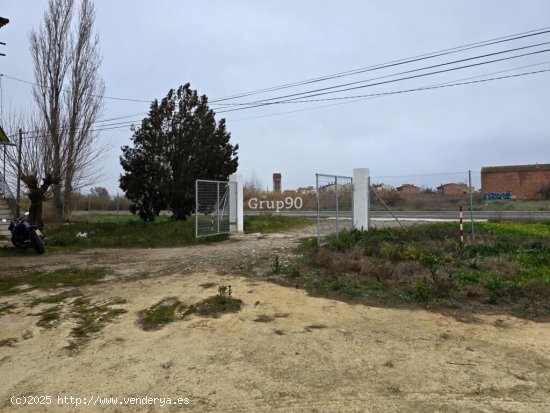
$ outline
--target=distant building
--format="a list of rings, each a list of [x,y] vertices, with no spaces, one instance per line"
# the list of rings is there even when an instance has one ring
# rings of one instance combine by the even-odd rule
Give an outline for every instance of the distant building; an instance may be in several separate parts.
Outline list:
[[[421,189],[421,188],[413,184],[404,184],[396,188],[397,190],[405,195],[419,194]]]
[[[273,176],[273,192],[277,193],[281,193],[281,183],[282,177],[281,173],[274,173]]]
[[[384,191],[394,191],[397,189],[391,185],[387,184],[379,183],[381,184],[376,184],[372,185],[373,189],[379,192]]]
[[[336,192],[337,189],[339,192],[352,190],[353,186],[350,182],[344,184],[340,183],[332,183],[320,186],[319,189],[321,191],[327,191]]]
[[[545,198],[550,186],[550,164],[536,164],[532,165],[519,165],[488,167],[482,167],[481,172],[481,193],[510,193],[511,197],[516,199],[529,200],[540,199]]]
[[[463,183],[446,183],[448,184],[443,184],[437,187],[437,193],[443,195],[461,195],[465,193],[467,193],[467,189],[468,189],[467,185]]]
[[[301,187],[297,188],[296,192],[300,194],[304,194],[313,193],[315,192],[315,188],[313,186],[310,186],[306,187]]]

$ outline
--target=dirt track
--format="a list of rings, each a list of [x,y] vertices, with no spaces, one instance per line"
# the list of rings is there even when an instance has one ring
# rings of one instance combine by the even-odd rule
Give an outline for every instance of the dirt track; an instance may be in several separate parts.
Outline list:
[[[97,300],[119,297],[126,298],[128,312],[106,327],[76,353],[65,350],[72,324],[69,319],[50,330],[35,326],[36,318],[27,315],[37,311],[20,305],[31,300],[30,293],[9,297],[8,302],[17,302],[20,308],[0,317],[0,340],[16,339],[13,345],[0,347],[0,363],[3,374],[0,383],[0,407],[1,411],[218,412],[262,411],[299,412],[545,412],[550,411],[550,325],[504,316],[478,316],[474,323],[464,323],[443,315],[421,311],[376,308],[311,297],[301,290],[291,289],[239,275],[268,265],[275,253],[288,258],[303,231],[264,236],[250,235],[218,244],[176,249],[135,250],[96,250],[73,254],[52,254],[37,258],[36,263],[49,267],[100,266],[111,268],[115,274],[110,281],[83,289],[84,294]],[[234,296],[244,301],[243,311],[216,319],[195,317],[170,324],[158,331],[144,332],[136,323],[138,312],[169,296],[176,296],[185,303],[192,303],[216,293],[216,286],[204,288],[207,283],[232,284]],[[57,405],[58,395],[81,397],[143,397],[189,397],[190,404],[185,406],[70,406],[62,408]],[[11,395],[54,395],[54,403],[49,406],[15,407],[9,401]],[[3,268],[24,266],[24,261],[18,258],[3,258]],[[267,322],[254,321],[264,315]]]

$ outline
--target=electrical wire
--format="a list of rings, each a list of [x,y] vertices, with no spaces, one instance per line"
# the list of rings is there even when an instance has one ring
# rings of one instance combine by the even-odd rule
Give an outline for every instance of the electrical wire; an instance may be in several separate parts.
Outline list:
[[[467,79],[472,79],[495,74],[517,70],[528,67],[536,66],[550,63],[550,61],[535,64],[477,76],[454,81],[410,89],[362,95],[309,100],[308,102],[313,102],[354,99],[353,102],[369,99],[393,95],[401,94],[459,86],[482,83],[493,81],[520,77],[550,72],[550,69],[527,72],[511,75],[495,77],[480,80],[464,81]],[[127,131],[128,126],[114,126],[110,127],[103,127],[90,130],[94,132],[108,131]],[[347,101],[334,104],[321,106],[293,111],[285,112],[277,115],[292,113],[332,106],[341,104],[352,103]],[[43,131],[35,134],[35,137],[46,135]],[[245,119],[253,119],[267,116],[259,116]]]
[[[338,93],[356,89],[407,80],[415,78],[497,62],[549,51],[550,49],[464,66],[381,82],[343,89],[347,86],[424,70],[500,54],[544,45],[550,42],[546,42],[487,54],[424,67],[396,73],[375,78],[353,82],[287,95],[251,102],[222,104],[217,102],[250,94],[256,94],[277,89],[284,88],[356,74],[417,61],[495,44],[543,34],[550,32],[550,27],[548,27],[489,40],[456,47],[387,63],[353,70],[284,85],[244,93],[231,97],[210,100],[209,104],[213,106],[229,106],[230,108],[223,108],[216,113],[222,113],[259,107],[269,104],[292,103],[304,103],[333,100],[339,99],[318,99],[302,100],[312,97],[333,93]],[[130,127],[142,119],[111,123],[112,121],[132,118],[136,116],[147,115],[148,111],[104,119],[94,122],[95,127],[92,131],[115,130]],[[1,77],[28,84],[41,86],[37,84],[0,73],[0,106],[2,101],[1,96],[2,91]],[[151,103],[147,100],[97,95],[90,95],[101,98],[137,102]],[[369,98],[396,92],[387,92],[383,94],[360,95],[369,97]],[[408,89],[408,91],[425,90],[424,88]],[[352,95],[340,99],[353,99]],[[298,111],[316,109],[314,108],[305,108]],[[28,134],[40,131],[27,131]],[[237,106],[243,106],[235,109],[229,109]],[[292,111],[284,113],[292,113],[297,111]],[[428,86],[432,88],[437,86]]]
[[[370,97],[363,97],[352,100],[334,103],[312,107],[276,113],[233,119],[227,119],[228,122],[237,122],[247,120],[251,120],[279,116],[296,113],[315,110],[330,107],[348,104],[382,97],[384,96],[372,96]],[[549,61],[528,65],[518,67],[484,74],[455,80],[450,82],[439,83],[434,85],[429,85],[429,87],[434,86],[440,86],[457,82],[460,82],[469,80],[508,72],[542,65],[550,63]]]
[[[211,99],[209,103],[215,103],[223,101],[256,94],[314,83],[357,74],[373,70],[377,70],[441,56],[473,49],[516,40],[539,35],[550,33],[550,27],[542,28],[487,40],[454,47],[403,59],[347,71],[334,74],[281,85],[273,87],[239,94],[227,97],[215,99]],[[112,100],[145,103],[150,103],[150,100],[92,94],[85,94],[89,96]],[[8,79],[35,86],[49,88],[47,85],[43,85],[4,74],[0,74]],[[72,93],[70,90],[62,89],[63,92]]]
[[[136,102],[143,103],[151,103],[151,100],[135,99],[133,98],[117,97],[102,95],[93,94],[87,93],[86,96],[97,97],[97,98],[113,100],[122,101]],[[35,86],[51,89],[51,87],[47,85],[42,85],[34,82],[28,81],[11,76],[4,74],[0,74],[2,76],[15,81]],[[64,89],[61,89],[62,92],[68,93],[72,93],[72,91]]]
[[[299,99],[306,99],[312,97],[353,90],[376,86],[424,77],[468,68],[475,67],[496,62],[509,60],[532,55],[549,52],[550,48],[544,50],[503,58],[467,65],[426,73],[396,79],[373,83],[365,85],[352,87],[335,91],[328,92],[312,93],[308,95],[284,100],[254,104],[253,103],[245,104],[241,107],[230,109],[225,109],[217,112],[220,113],[224,113],[259,107],[277,104],[296,103],[310,102],[308,101]],[[234,104],[238,106],[242,104]]]
[[[414,62],[424,60],[473,49],[534,36],[545,34],[550,32],[550,27],[543,28],[501,37],[454,47],[420,55],[379,64],[319,77],[285,84],[238,94],[210,100],[211,103],[219,102],[232,99],[269,92],[309,84],[357,74],[386,68]]]
[[[241,105],[254,104],[292,97],[323,91],[336,89],[372,81],[415,72],[436,68],[478,59],[531,48],[549,44],[550,42],[544,42],[538,44],[521,47],[492,53],[466,58],[452,61],[424,67],[405,71],[383,76],[352,82],[317,89],[310,91],[296,93],[255,101],[244,103],[222,104],[217,105]],[[342,89],[342,91],[347,90],[351,90],[349,89]],[[521,57],[525,55],[520,55],[517,57]],[[339,92],[338,90],[333,93]]]

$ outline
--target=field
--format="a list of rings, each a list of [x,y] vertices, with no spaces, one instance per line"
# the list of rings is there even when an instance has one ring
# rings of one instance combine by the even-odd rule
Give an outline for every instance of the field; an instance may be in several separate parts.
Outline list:
[[[312,293],[353,299],[376,305],[420,303],[448,312],[466,307],[471,311],[483,311],[488,312],[507,311],[522,317],[550,320],[550,221],[537,223],[526,222],[476,223],[476,239],[461,245],[455,223],[442,223],[411,226],[407,229],[395,228],[383,228],[368,232],[354,231],[343,231],[339,237],[328,237],[326,245],[319,249],[314,242],[303,242],[304,259],[278,280],[284,284],[298,285]]]
[[[81,222],[49,229],[49,251],[41,257],[30,251],[0,250],[0,364],[4,373],[0,386],[0,411],[214,412],[270,411],[420,412],[545,412],[550,410],[550,347],[549,310],[550,226],[548,222],[487,223],[479,226],[478,239],[462,248],[456,241],[456,228],[446,224],[409,226],[408,231],[384,227],[368,233],[348,232],[317,250],[313,241],[314,228],[309,220],[248,216],[244,234],[207,242],[193,240],[193,223],[174,224],[166,219],[150,225],[137,222]],[[126,397],[188,398],[188,406],[121,405]],[[56,405],[16,406],[9,402],[13,395],[53,395]],[[58,395],[92,399],[96,406],[57,406]],[[108,405],[100,398],[118,397],[116,405]]]

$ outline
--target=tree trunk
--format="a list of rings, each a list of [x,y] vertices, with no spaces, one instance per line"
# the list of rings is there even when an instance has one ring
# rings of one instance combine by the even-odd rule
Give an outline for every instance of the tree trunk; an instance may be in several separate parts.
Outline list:
[[[30,205],[28,221],[32,224],[39,224],[43,219],[43,209],[44,193],[39,189],[37,189],[29,192],[29,197],[31,200],[31,205]]]
[[[56,180],[48,175],[40,186],[38,184],[38,178],[35,176],[24,176],[22,178],[28,189],[28,196],[31,203],[28,220],[31,224],[38,224],[42,222],[43,218],[43,203],[46,198],[47,191]]]

